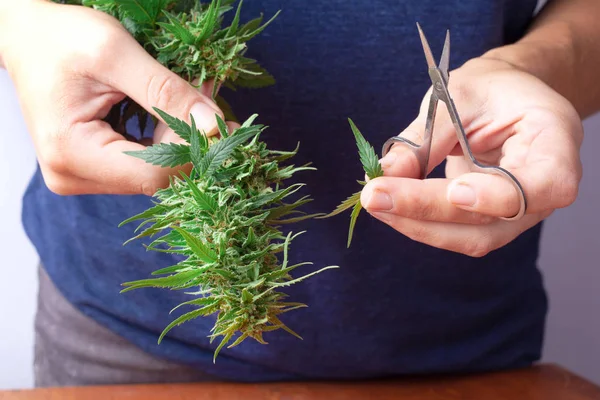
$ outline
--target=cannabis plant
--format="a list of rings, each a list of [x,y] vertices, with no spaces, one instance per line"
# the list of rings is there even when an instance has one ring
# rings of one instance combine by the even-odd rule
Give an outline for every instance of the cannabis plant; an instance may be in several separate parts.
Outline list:
[[[156,271],[152,274],[165,276],[125,283],[125,291],[147,287],[168,288],[174,290],[197,288],[192,299],[175,307],[192,306],[196,308],[181,315],[165,328],[158,341],[172,328],[191,319],[216,313],[218,317],[210,335],[211,341],[219,336],[223,337],[213,356],[239,332],[239,336],[229,347],[236,346],[249,337],[266,344],[262,333],[280,329],[285,330],[295,336],[301,337],[281,321],[280,314],[305,306],[301,303],[283,301],[287,296],[279,288],[294,284],[333,266],[327,267],[294,279],[290,274],[295,268],[312,263],[306,262],[289,266],[288,253],[292,241],[303,232],[283,234],[278,227],[316,216],[303,214],[298,208],[311,200],[308,196],[292,201],[286,200],[304,185],[298,183],[287,186],[283,183],[299,171],[314,169],[310,167],[290,165],[283,167],[279,164],[297,153],[297,149],[288,152],[270,150],[258,139],[265,126],[253,123],[257,116],[252,116],[230,134],[224,121],[218,118],[221,139],[209,139],[196,128],[193,118],[191,125],[157,110],[168,125],[188,144],[166,144],[151,146],[147,150],[129,153],[152,164],[169,167],[191,163],[193,167],[189,175],[181,171],[181,177],[173,177],[168,188],[159,190],[156,194],[158,201],[155,206],[123,222],[123,224],[142,219],[144,230],[133,239],[164,233],[148,245],[148,249],[181,255],[187,257],[175,265]]]
[[[280,329],[300,337],[280,319],[280,315],[307,305],[286,300],[287,296],[281,289],[335,266],[330,266],[295,278],[290,273],[309,262],[290,265],[288,255],[293,240],[304,232],[283,233],[281,226],[317,216],[304,214],[299,208],[311,200],[309,196],[289,200],[304,184],[285,184],[297,172],[315,169],[309,166],[282,165],[299,151],[271,151],[259,137],[265,126],[255,123],[255,114],[230,133],[224,120],[218,117],[219,138],[210,138],[198,129],[192,115],[189,123],[155,108],[156,112],[169,127],[183,139],[184,143],[160,143],[129,154],[161,167],[191,166],[190,172],[171,177],[168,187],[157,190],[152,207],[124,221],[121,225],[142,220],[133,239],[152,238],[147,250],[176,254],[182,261],[153,272],[153,277],[125,283],[123,292],[148,287],[186,291],[192,298],[174,308],[193,307],[170,322],[160,336],[158,342],[175,326],[201,316],[216,315],[216,321],[209,336],[211,341],[221,338],[214,354],[214,360],[224,345],[237,346],[249,337],[265,345],[264,333]],[[117,18],[149,53],[161,63],[189,82],[215,80],[215,86],[256,88],[274,83],[273,78],[252,59],[244,57],[247,42],[262,31],[272,19],[262,25],[262,16],[244,24],[240,22],[241,0],[229,27],[221,28],[224,14],[232,8],[233,0],[214,0],[208,4],[192,1],[154,0],[54,0],[60,2],[93,7]],[[115,125],[126,135],[125,123],[132,118],[137,118],[140,130],[144,130],[147,113],[130,100],[115,107],[108,119],[117,116]],[[222,99],[220,105],[227,108]]]
[[[221,339],[214,353],[214,361],[223,346],[233,347],[250,338],[266,345],[263,333],[281,329],[301,338],[281,320],[280,315],[307,305],[287,300],[287,296],[281,289],[336,266],[329,266],[299,277],[292,277],[292,271],[311,262],[290,265],[288,254],[293,240],[304,232],[282,232],[282,226],[315,217],[320,218],[330,217],[352,208],[348,245],[361,208],[359,191],[348,198],[333,213],[306,215],[300,207],[313,200],[308,196],[292,199],[303,183],[286,184],[297,172],[315,169],[309,166],[283,165],[299,151],[273,151],[259,138],[266,126],[255,123],[256,114],[230,133],[224,120],[217,116],[220,137],[209,138],[198,129],[192,115],[189,123],[155,108],[156,113],[185,143],[160,143],[128,154],[160,167],[192,166],[190,172],[171,177],[168,187],[156,191],[152,207],[122,222],[119,226],[140,220],[135,236],[125,243],[144,238],[152,238],[147,250],[175,254],[181,261],[153,272],[152,277],[124,283],[125,291],[150,287],[171,290],[184,290],[192,297],[170,311],[188,306],[193,309],[178,316],[160,333],[159,343],[169,331],[180,324],[203,316],[216,315],[216,321],[209,335],[210,341]],[[244,56],[248,40],[260,33],[278,14],[262,25],[262,16],[242,25],[240,20],[241,0],[229,27],[222,28],[223,16],[232,9],[233,0],[213,0],[208,4],[186,0],[53,0],[59,3],[92,7],[116,17],[131,34],[155,59],[186,80],[199,86],[207,80],[214,80],[214,87],[241,87],[258,88],[275,83],[273,77],[253,60]],[[135,119],[142,134],[150,115],[129,98],[114,107],[107,119],[116,130],[127,136],[126,122]],[[374,151],[350,119],[364,169],[370,180],[383,174]],[[213,97],[225,112],[226,120],[234,118],[226,102],[214,91]]]

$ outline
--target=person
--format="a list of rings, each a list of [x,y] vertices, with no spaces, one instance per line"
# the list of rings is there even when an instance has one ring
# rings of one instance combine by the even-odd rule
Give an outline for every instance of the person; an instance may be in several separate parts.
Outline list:
[[[370,142],[377,146],[396,133],[416,139],[422,135],[430,82],[415,22],[419,22],[428,35],[434,54],[440,54],[446,28],[452,32],[450,90],[478,160],[507,168],[521,181],[529,202],[527,216],[517,221],[502,221],[519,211],[516,190],[497,177],[467,172],[447,112],[438,111],[428,179],[419,181],[412,154],[397,145],[382,162],[386,175],[368,182],[360,198],[370,216],[359,217],[352,246],[346,249],[347,217],[305,221],[294,229],[309,232],[296,240],[289,257],[321,266],[340,265],[286,290],[292,299],[310,306],[287,315],[284,322],[301,334],[303,341],[279,331],[265,335],[267,346],[251,341],[221,352],[214,365],[208,336],[213,317],[199,318],[173,329],[159,346],[156,338],[173,317],[168,311],[188,296],[177,292],[148,289],[119,294],[123,282],[140,279],[173,261],[171,256],[122,243],[132,236],[133,226],[116,227],[121,221],[147,208],[156,189],[167,184],[169,172],[122,153],[144,145],[123,138],[102,121],[113,104],[128,95],[151,113],[153,106],[184,119],[190,112],[206,132],[214,132],[216,107],[205,88],[199,92],[150,57],[114,19],[93,9],[38,0],[0,0],[0,59],[14,83],[40,164],[23,199],[23,223],[41,258],[39,300],[35,329],[35,384],[39,386],[214,380],[255,381],[322,379],[352,379],[452,372],[467,373],[528,366],[541,358],[547,300],[537,262],[543,219],[576,200],[582,169],[579,152],[583,137],[582,120],[600,108],[600,85],[594,84],[600,56],[593,47],[600,35],[600,3],[593,0],[553,0],[535,15],[535,0],[367,1],[284,2],[269,0],[246,2],[241,18],[284,11],[269,28],[250,43],[248,53],[276,76],[277,84],[266,89],[222,92],[241,120],[255,112],[268,127],[263,138],[272,149],[291,149],[302,142],[295,163],[311,162],[319,169],[301,176],[315,201],[307,205],[306,212],[328,212],[355,189],[363,175],[347,118],[351,117]],[[175,141],[174,134],[161,126],[152,138],[154,142]]]

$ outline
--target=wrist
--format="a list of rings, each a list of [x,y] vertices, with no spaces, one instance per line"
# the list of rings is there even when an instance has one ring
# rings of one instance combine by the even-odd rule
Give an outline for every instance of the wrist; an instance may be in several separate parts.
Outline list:
[[[576,59],[575,44],[568,25],[560,26],[554,23],[552,35],[547,35],[543,32],[532,32],[516,43],[496,48],[485,53],[482,57],[498,59],[509,63],[515,67],[533,75],[552,87],[563,87],[572,77],[573,68]]]
[[[569,25],[556,22],[552,24],[551,31],[544,29],[535,30],[516,43],[496,48],[484,53],[480,58],[502,61],[541,80],[572,103],[582,118],[594,112],[593,103],[581,95],[578,88],[582,85],[581,78],[578,74],[578,63],[581,58],[578,52],[579,46]]]

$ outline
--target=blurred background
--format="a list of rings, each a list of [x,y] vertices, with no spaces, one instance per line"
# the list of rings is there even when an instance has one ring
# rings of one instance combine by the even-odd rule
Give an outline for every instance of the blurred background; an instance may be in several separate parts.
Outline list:
[[[600,158],[595,153],[600,151],[600,114],[585,121],[586,134],[583,151],[584,175],[578,200],[571,207],[558,211],[548,219],[543,233],[542,254],[538,263],[544,275],[550,301],[550,308],[543,362],[556,362],[593,381],[600,384],[600,295],[597,290],[600,285],[600,242],[597,229],[600,225],[600,214],[595,206],[600,203]],[[0,110],[2,131],[0,135],[0,211],[2,216],[0,226],[0,307],[0,389],[32,387],[33,337],[33,326],[37,289],[37,255],[25,235],[21,225],[21,197],[35,167],[35,156],[29,136],[26,130],[12,84],[4,70],[0,70]]]

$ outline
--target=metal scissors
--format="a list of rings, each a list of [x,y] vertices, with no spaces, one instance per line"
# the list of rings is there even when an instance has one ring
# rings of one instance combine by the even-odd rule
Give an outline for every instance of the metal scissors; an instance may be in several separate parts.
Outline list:
[[[509,180],[515,188],[520,197],[520,210],[515,216],[500,218],[506,220],[518,220],[526,213],[527,201],[523,188],[513,174],[498,166],[490,166],[482,164],[475,158],[468,143],[467,137],[462,124],[455,105],[449,93],[448,87],[449,77],[448,71],[449,65],[450,40],[449,31],[446,32],[446,37],[440,61],[438,68],[435,63],[434,57],[420,25],[416,23],[419,33],[428,67],[429,76],[432,82],[432,88],[423,142],[420,146],[405,138],[398,136],[391,137],[383,144],[382,157],[386,155],[394,144],[399,143],[406,145],[413,151],[420,165],[420,179],[426,179],[431,146],[433,126],[439,100],[445,103],[452,121],[465,158],[472,172],[487,173],[503,176]]]

